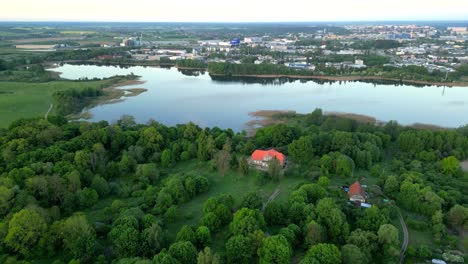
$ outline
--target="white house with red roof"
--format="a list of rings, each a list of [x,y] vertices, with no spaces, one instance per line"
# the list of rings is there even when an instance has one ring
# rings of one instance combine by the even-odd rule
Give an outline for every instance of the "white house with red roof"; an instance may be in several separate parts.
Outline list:
[[[249,161],[253,165],[265,168],[268,168],[269,164],[269,160],[270,161],[275,158],[278,160],[281,166],[284,166],[286,161],[286,156],[280,152],[279,152],[274,149],[269,149],[271,150],[255,150],[252,154]]]
[[[358,181],[354,182],[349,188],[348,195],[350,201],[352,202],[356,202],[365,203],[367,198],[367,194],[364,189]]]

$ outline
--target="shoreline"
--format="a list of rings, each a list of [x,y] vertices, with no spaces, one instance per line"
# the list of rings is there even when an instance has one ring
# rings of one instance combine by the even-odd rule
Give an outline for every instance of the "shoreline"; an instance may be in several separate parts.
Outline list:
[[[375,76],[335,76],[313,75],[308,76],[306,75],[289,75],[275,74],[253,75],[232,75],[216,74],[210,73],[209,72],[210,76],[221,77],[249,78],[262,78],[269,79],[284,78],[299,79],[312,80],[337,81],[388,81],[405,84],[415,84],[433,86],[459,87],[468,87],[468,82],[432,82],[428,81],[400,79],[383,77]]]
[[[85,63],[104,65],[121,66],[135,66],[158,67],[162,68],[167,67],[173,67],[177,69],[183,70],[206,71],[210,76],[219,77],[251,78],[262,78],[267,79],[286,78],[297,79],[312,80],[335,81],[387,81],[404,84],[413,85],[444,86],[447,87],[468,87],[468,81],[446,82],[440,82],[417,80],[392,78],[377,76],[343,76],[321,75],[302,75],[268,74],[254,75],[256,74],[240,74],[230,75],[210,73],[207,68],[197,68],[182,66],[178,66],[172,63],[156,63],[151,61],[147,63],[137,62],[105,62],[93,60],[71,60],[69,61],[63,61],[60,63],[68,63],[73,64],[80,63],[87,64]]]
[[[89,119],[93,117],[89,110],[95,107],[102,105],[118,103],[123,101],[130,97],[134,97],[139,95],[149,90],[145,88],[121,88],[126,86],[143,84],[147,82],[136,79],[126,79],[115,83],[101,89],[105,94],[88,102],[86,106],[82,109],[80,113],[71,114],[67,116],[70,120]]]
[[[259,111],[249,112],[249,114],[253,119],[245,123],[246,131],[248,136],[250,137],[255,135],[257,129],[266,127],[272,125],[279,124],[283,124],[287,123],[290,118],[288,115],[305,115],[292,110],[257,110]],[[345,118],[353,120],[362,123],[369,123],[378,126],[382,126],[386,125],[390,121],[381,121],[374,117],[366,115],[353,113],[343,112],[337,112],[332,111],[328,112],[324,112],[323,115],[326,116],[333,116],[341,118]],[[456,128],[444,127],[432,124],[428,124],[420,123],[416,122],[416,123],[405,125],[399,124],[403,126],[420,130],[442,131],[447,130],[454,129]],[[467,171],[468,169],[468,159],[467,161]]]

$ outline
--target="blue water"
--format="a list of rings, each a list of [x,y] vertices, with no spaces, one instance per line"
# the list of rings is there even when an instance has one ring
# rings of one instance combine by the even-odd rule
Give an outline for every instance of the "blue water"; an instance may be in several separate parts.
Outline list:
[[[468,87],[460,87],[448,88],[431,86],[419,87],[408,85],[389,85],[358,82],[349,82],[320,84],[312,81],[297,81],[280,84],[269,84],[213,81],[207,73],[196,76],[187,76],[174,69],[138,66],[126,68],[110,66],[80,65],[65,65],[52,70],[62,72],[61,77],[69,79],[88,78],[100,78],[133,73],[140,76],[144,84],[127,86],[124,88],[145,88],[149,90],[139,96],[126,98],[123,102],[98,106],[88,110],[92,115],[92,121],[106,120],[110,122],[116,121],[124,114],[133,115],[138,122],[144,123],[152,119],[167,125],[173,125],[192,121],[202,126],[217,126],[223,128],[232,128],[237,131],[246,129],[245,123],[253,119],[248,113],[260,110],[293,110],[299,113],[308,113],[319,107],[326,112],[342,112],[360,114],[376,117],[380,121],[396,120],[402,124],[424,123],[448,127],[457,127],[468,123]]]

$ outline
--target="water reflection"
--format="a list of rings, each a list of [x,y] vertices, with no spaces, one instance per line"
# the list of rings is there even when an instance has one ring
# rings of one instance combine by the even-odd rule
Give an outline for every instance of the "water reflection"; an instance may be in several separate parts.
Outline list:
[[[82,77],[93,78],[100,78],[133,73],[139,76],[146,82],[141,85],[130,86],[124,88],[145,88],[149,90],[143,94],[112,105],[101,105],[90,110],[94,121],[106,120],[111,122],[117,120],[124,114],[134,115],[138,122],[144,123],[151,119],[169,125],[192,121],[202,126],[232,128],[238,131],[245,128],[245,123],[252,119],[247,113],[261,110],[293,110],[299,113],[308,113],[319,107],[328,112],[344,112],[372,116],[382,121],[395,120],[402,124],[425,123],[448,127],[457,127],[468,123],[468,88],[455,87],[448,89],[441,87],[419,85],[417,86],[380,80],[376,81],[340,81],[281,78],[268,79],[262,78],[247,78],[210,76],[207,72],[179,70],[172,68],[145,67],[141,66],[123,67],[88,65],[64,65],[54,70],[62,73],[62,78],[77,79]]]

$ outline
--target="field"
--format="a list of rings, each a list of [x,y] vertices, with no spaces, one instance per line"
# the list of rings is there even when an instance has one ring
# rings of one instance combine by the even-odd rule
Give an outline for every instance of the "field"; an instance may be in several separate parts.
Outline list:
[[[93,34],[97,34],[97,32],[96,31],[80,30],[63,30],[65,31],[60,31],[61,34],[67,34],[76,35]]]
[[[109,80],[102,80],[100,81],[74,82],[75,81],[56,81],[40,83],[8,82],[0,82],[0,127],[7,127],[11,122],[20,118],[43,117],[53,102],[52,94],[58,90],[75,89],[81,89],[89,87],[95,88],[100,87],[103,85],[107,86],[111,81]],[[55,111],[52,109],[51,114]]]

